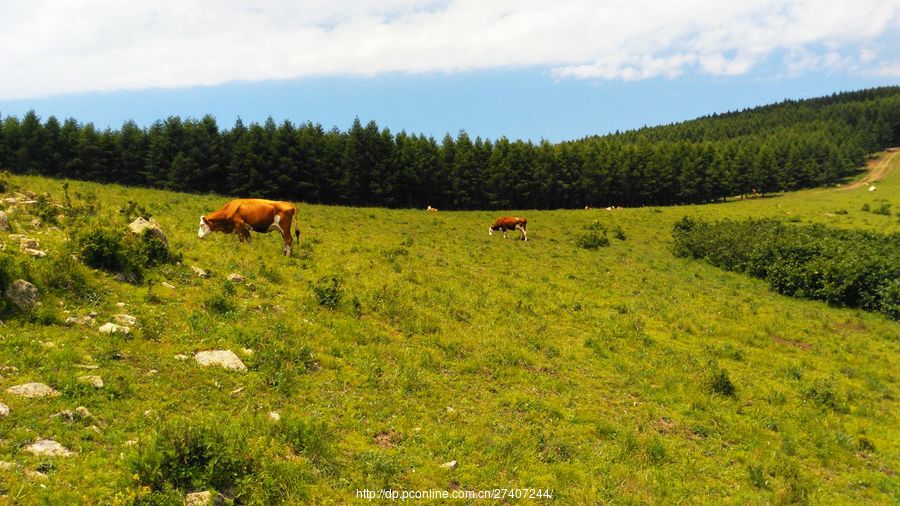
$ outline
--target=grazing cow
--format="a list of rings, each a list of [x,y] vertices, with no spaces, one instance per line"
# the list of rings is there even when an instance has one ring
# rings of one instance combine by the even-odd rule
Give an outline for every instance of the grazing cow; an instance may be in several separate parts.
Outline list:
[[[493,231],[502,231],[504,238],[508,238],[508,230],[519,230],[522,234],[521,238],[523,241],[527,241],[527,234],[526,230],[527,224],[527,219],[523,217],[499,217],[489,229],[489,235],[493,235]]]
[[[431,212],[437,212],[438,210],[438,209],[433,207],[429,205],[426,210],[426,211]]]
[[[293,204],[286,202],[257,199],[237,199],[229,202],[219,210],[201,216],[198,233],[198,237],[202,239],[213,232],[236,233],[241,243],[246,239],[249,243],[251,230],[261,233],[267,233],[274,230],[279,231],[283,238],[283,252],[284,256],[290,256],[292,243],[291,226],[296,210]],[[299,222],[294,232],[299,242]]]

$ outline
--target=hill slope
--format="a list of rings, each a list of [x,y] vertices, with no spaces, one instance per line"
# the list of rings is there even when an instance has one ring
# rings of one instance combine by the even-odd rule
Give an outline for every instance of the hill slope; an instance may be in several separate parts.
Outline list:
[[[813,190],[715,205],[617,210],[530,211],[528,243],[487,236],[492,212],[425,212],[300,205],[301,243],[292,258],[281,258],[275,236],[258,236],[240,246],[232,236],[215,235],[201,242],[196,235],[198,216],[221,205],[224,198],[72,182],[68,190],[75,202],[100,203],[100,216],[126,226],[118,210],[143,206],[159,222],[183,263],[151,268],[141,286],[122,283],[109,274],[88,269],[80,295],[41,286],[42,308],[30,316],[10,316],[0,328],[0,399],[12,412],[1,420],[2,494],[26,502],[124,502],[172,499],[209,487],[247,502],[348,502],[362,489],[422,490],[550,489],[561,502],[891,502],[900,497],[900,411],[897,400],[900,325],[879,315],[778,296],[760,281],[671,255],[670,227],[681,217],[774,217],[886,232],[900,232],[898,218],[859,210],[887,201],[900,211],[900,181],[895,170],[876,190]],[[37,238],[48,257],[25,259],[10,240],[5,253],[24,263],[33,279],[47,279],[49,263],[65,255],[69,223],[33,228],[23,206],[10,212],[13,232]],[[574,236],[596,219],[627,237],[593,252],[575,247]],[[232,350],[248,366],[246,373],[197,365],[193,353],[216,349]],[[15,175],[13,184],[63,200],[61,181]],[[33,457],[23,448],[42,438],[56,440],[74,453],[67,457]],[[29,382],[42,382],[61,392],[57,397],[25,400],[5,390]],[[122,312],[138,318],[131,336],[100,334],[96,328]],[[95,324],[66,326],[55,322],[93,312]],[[97,389],[78,380],[84,375],[100,375],[105,385]],[[232,271],[245,276],[246,282],[225,281]],[[191,266],[210,272],[198,278]]]

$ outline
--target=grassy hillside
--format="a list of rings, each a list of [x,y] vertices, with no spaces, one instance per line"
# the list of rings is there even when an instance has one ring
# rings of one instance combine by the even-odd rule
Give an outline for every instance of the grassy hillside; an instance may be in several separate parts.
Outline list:
[[[680,217],[773,217],[884,232],[900,232],[900,156],[882,166],[875,193],[864,186],[822,189],[714,205],[587,211],[519,211],[529,219],[528,243],[486,234],[496,212],[437,212],[299,205],[301,241],[292,258],[282,258],[275,234],[240,245],[232,235],[197,239],[198,216],[219,207],[226,198],[71,182],[69,193],[100,204],[100,214],[126,225],[117,211],[136,201],[157,219],[183,262],[150,269],[141,286],[116,281],[111,274],[90,270],[81,296],[41,286],[43,307],[36,316],[11,316],[0,327],[0,399],[12,412],[0,421],[0,460],[17,465],[0,468],[0,493],[20,502],[93,503],[173,500],[208,485],[242,501],[339,503],[355,500],[357,489],[470,490],[529,487],[550,490],[559,503],[730,502],[890,503],[900,500],[899,324],[882,315],[778,296],[761,281],[671,254],[671,228]],[[48,257],[23,260],[37,276],[55,256],[66,255],[67,222],[33,229],[21,210],[10,212],[14,232],[37,238]],[[95,326],[63,326],[62,319],[96,311],[99,325],[124,312],[139,320],[131,337],[102,335]],[[233,350],[250,370],[239,373],[175,358],[213,349]],[[575,237],[595,219],[625,233],[604,249],[576,248]],[[62,181],[16,175],[9,180],[20,187],[63,200]],[[8,387],[34,381],[59,389],[59,397],[28,400],[6,393]],[[74,452],[70,457],[35,457],[22,448],[43,437],[56,440]],[[105,387],[93,388],[78,381],[83,374],[101,375]],[[860,210],[888,202],[893,205],[890,216]],[[91,416],[50,416],[84,406]],[[231,272],[246,276],[246,284],[225,281]],[[10,254],[23,258],[13,241],[6,241]],[[208,279],[196,276],[192,265],[209,271]]]

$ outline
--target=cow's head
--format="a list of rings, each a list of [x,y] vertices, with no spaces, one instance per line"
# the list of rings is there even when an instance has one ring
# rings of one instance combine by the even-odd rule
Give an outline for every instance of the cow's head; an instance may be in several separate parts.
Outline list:
[[[205,216],[201,216],[200,219],[198,234],[198,237],[202,239],[213,232],[210,226],[209,221]]]

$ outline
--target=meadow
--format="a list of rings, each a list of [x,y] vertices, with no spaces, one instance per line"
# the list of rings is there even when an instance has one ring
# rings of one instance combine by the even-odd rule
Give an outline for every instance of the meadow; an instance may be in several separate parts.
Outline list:
[[[763,281],[672,254],[672,226],[685,216],[709,220],[775,217],[789,222],[891,233],[900,232],[900,158],[884,155],[876,192],[861,186],[818,189],[705,205],[604,210],[510,211],[528,217],[528,243],[486,233],[499,212],[395,210],[298,204],[300,239],[291,258],[282,258],[277,235],[256,235],[249,245],[223,234],[197,239],[199,215],[219,208],[228,198],[67,181],[72,201],[99,205],[97,216],[124,229],[129,220],[119,211],[141,207],[159,222],[180,262],[149,268],[139,285],[117,281],[111,273],[75,266],[84,278],[78,291],[41,287],[42,309],[33,315],[9,314],[0,327],[0,400],[11,409],[0,421],[0,462],[0,492],[10,503],[178,503],[185,493],[212,488],[238,503],[344,503],[358,501],[357,490],[486,490],[500,488],[549,489],[560,504],[725,503],[896,503],[900,498],[899,323],[881,314],[778,295]],[[5,249],[40,280],[55,259],[68,254],[68,222],[31,228],[31,216],[18,209],[9,214],[13,232],[37,238],[47,258],[24,258],[11,240]],[[103,335],[93,326],[63,325],[64,318],[94,312],[99,325],[121,312],[138,318],[131,335]],[[233,350],[249,368],[245,373],[197,365],[191,355],[211,348]],[[7,176],[12,185],[64,201],[63,181],[31,176]],[[4,392],[9,386],[35,381],[60,390],[59,397],[28,400]],[[36,457],[21,451],[28,443],[54,438],[74,453],[67,457]],[[608,246],[588,249],[576,246],[576,238],[598,221],[611,232]],[[77,381],[84,374],[101,375],[105,385],[98,389]],[[90,416],[50,416],[84,406]],[[245,282],[227,281],[230,273],[243,275]],[[891,213],[872,213],[891,203]]]

